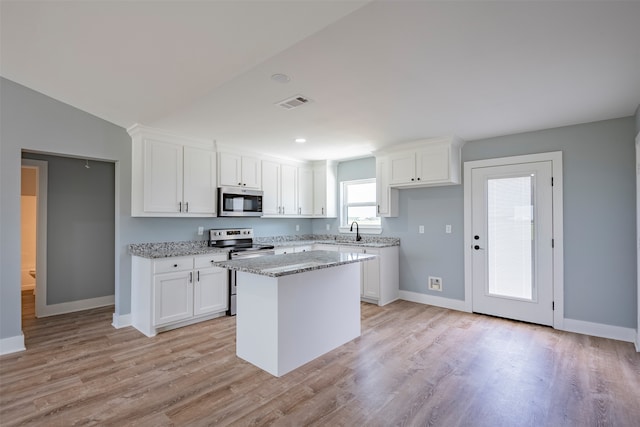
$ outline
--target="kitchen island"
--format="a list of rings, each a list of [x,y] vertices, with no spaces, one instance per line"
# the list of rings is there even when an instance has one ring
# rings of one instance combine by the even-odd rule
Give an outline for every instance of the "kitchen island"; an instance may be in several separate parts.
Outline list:
[[[375,256],[361,253],[343,253],[324,251],[307,252],[219,262],[217,266],[237,271],[236,355],[275,376],[281,376],[330,351],[360,336],[360,263],[376,258]]]

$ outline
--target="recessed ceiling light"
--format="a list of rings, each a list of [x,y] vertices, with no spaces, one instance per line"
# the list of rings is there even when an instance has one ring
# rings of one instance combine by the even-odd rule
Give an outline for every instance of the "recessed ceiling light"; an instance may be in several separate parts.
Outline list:
[[[276,82],[284,84],[284,83],[288,83],[291,80],[289,76],[285,74],[278,73],[271,75],[271,79]]]
[[[300,143],[301,144],[306,142],[306,139],[304,138],[296,138],[295,141],[296,143]]]

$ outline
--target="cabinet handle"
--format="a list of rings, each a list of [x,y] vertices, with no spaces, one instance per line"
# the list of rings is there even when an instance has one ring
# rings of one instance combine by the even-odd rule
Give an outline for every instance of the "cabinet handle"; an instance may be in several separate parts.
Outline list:
[[[421,178],[419,177],[417,179],[419,182]]]
[[[187,201],[185,204],[185,212],[187,212],[188,214],[189,210],[189,204]]]
[[[174,264],[173,267],[176,268],[178,267],[178,264]]]
[[[197,280],[199,283],[200,279],[200,272],[198,269],[197,274]]]
[[[182,212],[182,202],[179,202],[179,212]]]
[[[377,208],[377,213],[380,213],[380,206],[378,203]]]
[[[241,184],[244,186],[246,186],[246,183]]]
[[[301,207],[299,207],[299,215],[301,215]]]
[[[415,179],[413,178],[411,178],[411,181],[415,181]]]
[[[321,210],[321,214],[324,215],[324,207],[322,207]]]
[[[189,275],[189,283],[193,283],[193,272],[190,272]]]

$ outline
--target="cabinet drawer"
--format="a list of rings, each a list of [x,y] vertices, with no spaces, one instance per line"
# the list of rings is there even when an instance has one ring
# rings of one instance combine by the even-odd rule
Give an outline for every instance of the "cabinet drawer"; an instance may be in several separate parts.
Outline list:
[[[157,274],[171,272],[176,271],[189,270],[193,270],[193,257],[176,257],[160,260],[154,261],[154,273]]]
[[[195,269],[199,269],[212,267],[212,262],[217,262],[224,261],[228,259],[228,253],[216,253],[214,254],[198,256],[194,258],[194,265]]]

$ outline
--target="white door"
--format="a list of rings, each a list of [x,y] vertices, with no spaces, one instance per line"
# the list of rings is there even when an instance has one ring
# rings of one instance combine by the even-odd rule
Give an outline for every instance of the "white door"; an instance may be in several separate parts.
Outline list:
[[[154,275],[154,326],[158,326],[190,318],[193,316],[193,272],[186,271]]]
[[[281,213],[280,194],[280,164],[268,161],[264,161],[262,165],[262,177],[263,201],[262,206],[264,215],[277,215]]]
[[[228,307],[228,270],[217,267],[208,268],[197,270],[194,285],[194,316],[225,311]]]
[[[553,220],[552,161],[535,162],[471,168],[471,220],[472,310],[476,312],[545,325],[553,325]]]
[[[184,187],[183,196],[183,212],[187,213],[202,214],[213,214],[216,210],[215,203],[216,181],[216,156],[215,152],[191,147],[184,147],[184,174],[183,183]]]

